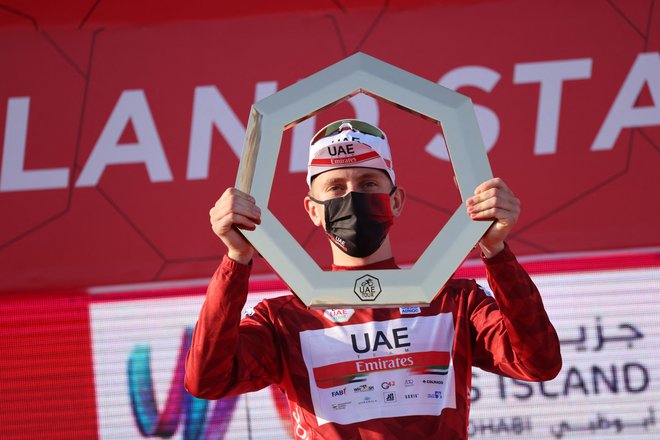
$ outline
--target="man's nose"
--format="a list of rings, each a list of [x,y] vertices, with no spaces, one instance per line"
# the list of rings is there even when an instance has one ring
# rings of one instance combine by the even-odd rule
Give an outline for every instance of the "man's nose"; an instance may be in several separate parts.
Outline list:
[[[359,190],[358,184],[355,182],[350,182],[350,181],[346,183],[345,195],[346,194],[350,192],[358,192]]]

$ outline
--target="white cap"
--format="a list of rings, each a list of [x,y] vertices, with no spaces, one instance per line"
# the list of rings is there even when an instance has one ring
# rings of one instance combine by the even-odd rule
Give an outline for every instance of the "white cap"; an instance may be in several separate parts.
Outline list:
[[[375,126],[359,120],[339,120],[325,126],[314,136],[310,144],[308,164],[307,182],[311,187],[311,179],[316,175],[333,169],[347,167],[363,167],[381,169],[387,172],[393,184],[395,183],[395,174],[393,170],[391,154],[387,138],[384,132]],[[325,136],[321,136],[332,126],[339,127]]]

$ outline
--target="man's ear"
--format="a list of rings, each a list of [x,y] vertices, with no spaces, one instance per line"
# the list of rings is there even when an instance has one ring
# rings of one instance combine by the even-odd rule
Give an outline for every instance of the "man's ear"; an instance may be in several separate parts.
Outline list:
[[[391,206],[393,214],[396,217],[400,215],[403,209],[404,204],[406,196],[405,188],[401,187],[397,187],[391,198]]]
[[[311,200],[310,196],[305,196],[304,201],[304,207],[315,226],[322,226],[322,212],[321,205]]]

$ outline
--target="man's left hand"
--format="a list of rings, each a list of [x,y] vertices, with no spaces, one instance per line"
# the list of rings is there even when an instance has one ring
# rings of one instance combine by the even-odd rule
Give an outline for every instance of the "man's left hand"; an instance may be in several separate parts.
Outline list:
[[[473,196],[466,201],[468,215],[473,220],[496,220],[479,241],[480,246],[485,257],[490,258],[504,249],[504,241],[512,227],[516,224],[520,214],[520,202],[501,178],[493,178],[483,183],[476,188]]]

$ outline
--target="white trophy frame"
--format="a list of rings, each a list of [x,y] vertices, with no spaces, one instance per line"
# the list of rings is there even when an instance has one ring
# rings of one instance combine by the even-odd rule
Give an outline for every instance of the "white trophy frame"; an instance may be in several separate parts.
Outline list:
[[[464,204],[479,184],[493,177],[471,101],[468,97],[362,53],[357,53],[253,104],[250,113],[244,148],[235,187],[253,196],[262,211],[261,224],[253,231],[240,230],[243,234],[296,295],[310,308],[369,307],[392,307],[406,305],[426,305],[432,301],[488,228],[493,221],[474,221],[469,218]],[[359,93],[363,93],[387,102],[421,117],[441,124],[462,201],[449,220],[409,270],[384,270],[324,271],[318,265],[268,209],[269,200],[282,138],[283,131],[318,113]]]

